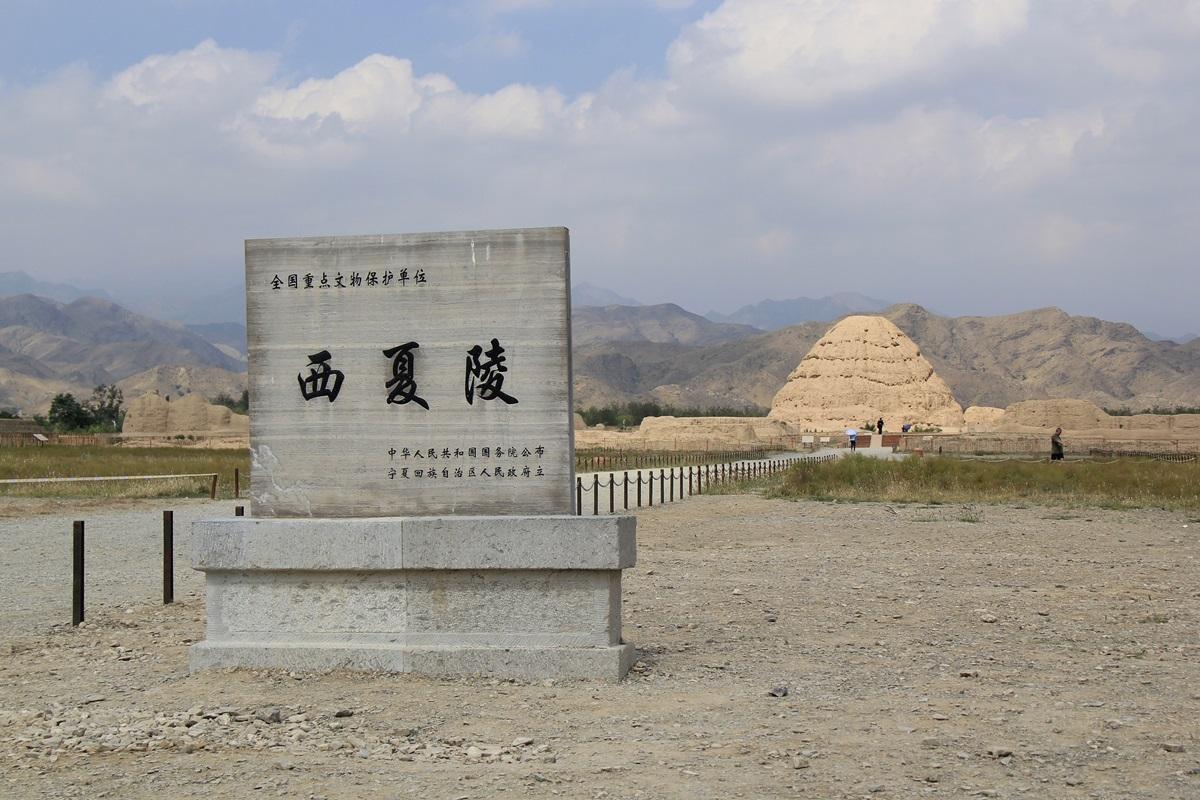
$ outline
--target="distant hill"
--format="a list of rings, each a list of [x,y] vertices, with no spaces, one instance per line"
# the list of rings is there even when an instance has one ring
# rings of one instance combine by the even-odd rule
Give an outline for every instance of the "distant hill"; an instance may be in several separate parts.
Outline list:
[[[232,322],[224,323],[190,324],[185,327],[216,346],[227,354],[244,361],[247,354],[247,330],[245,324]]]
[[[103,290],[95,289],[83,289],[67,284],[41,281],[22,271],[0,272],[0,296],[10,296],[30,294],[68,303],[84,297],[97,297],[113,301],[113,297]]]
[[[165,323],[134,313],[110,301],[88,296],[68,303],[28,294],[0,298],[0,369],[6,370],[0,385],[0,407],[14,407],[30,412],[45,410],[54,394],[64,391],[89,394],[95,385],[116,382],[163,365],[201,366],[233,372],[245,371],[244,364],[178,323]]]
[[[202,325],[218,323],[230,323],[245,324],[245,291],[243,282],[239,280],[208,291],[190,291],[160,292],[151,288],[144,288],[140,291],[128,290],[123,294],[120,302],[128,308],[156,319],[172,320],[191,325]]]
[[[576,307],[572,314],[572,340],[576,347],[599,341],[618,342],[649,342],[694,345],[709,345],[760,334],[760,330],[750,326],[716,323],[673,304],[634,307],[617,305],[602,307]]]
[[[213,367],[173,365],[163,365],[120,380],[118,384],[127,402],[146,394],[156,392],[161,396],[173,399],[195,393],[211,400],[221,394],[237,399],[248,385],[246,372],[234,372]]]
[[[716,322],[745,324],[765,330],[774,330],[806,322],[815,321],[831,322],[849,314],[878,312],[888,307],[889,303],[852,292],[846,292],[819,298],[800,297],[784,300],[767,299],[755,304],[744,306],[731,314],[726,315],[715,311],[708,312],[705,317]]]
[[[1131,325],[1068,314],[1054,307],[994,317],[943,317],[906,303],[880,312],[911,336],[963,405],[1005,406],[1026,399],[1079,398],[1107,407],[1195,406],[1200,395],[1200,338],[1184,344],[1150,340]],[[120,383],[128,399],[150,390],[174,396],[191,392],[238,395],[245,384],[244,327],[240,324],[183,326],[138,315],[107,300],[86,297],[68,303],[30,295],[0,297],[0,408],[44,413],[53,395],[66,390],[85,397],[99,383]],[[766,332],[748,325],[714,322],[672,304],[645,306],[575,307],[572,320],[576,403],[581,406],[648,398],[682,406],[768,406],[792,369],[830,325],[829,321],[807,322]]]
[[[890,307],[882,313],[910,336],[952,389],[961,405],[1005,406],[1024,399],[1075,398],[1091,400],[1101,406],[1140,409],[1156,406],[1195,405],[1200,393],[1200,339],[1184,345],[1151,341],[1130,325],[1071,315],[1054,308],[993,317],[940,317],[914,304]],[[602,314],[588,321],[597,335],[576,344],[575,361],[576,404],[583,407],[633,399],[653,399],[685,406],[768,406],[792,369],[830,326],[828,322],[812,322],[711,344],[602,338],[605,322]],[[622,311],[611,320],[613,331],[624,330]]]
[[[1190,333],[1174,336],[1164,336],[1148,330],[1141,332],[1149,339],[1155,341],[1171,341],[1178,344],[1186,344],[1196,339],[1200,338],[1200,334]]]
[[[613,291],[584,282],[572,284],[571,293],[572,305],[576,307],[581,306],[607,306],[611,305],[634,306],[643,305],[639,301],[619,294]]]

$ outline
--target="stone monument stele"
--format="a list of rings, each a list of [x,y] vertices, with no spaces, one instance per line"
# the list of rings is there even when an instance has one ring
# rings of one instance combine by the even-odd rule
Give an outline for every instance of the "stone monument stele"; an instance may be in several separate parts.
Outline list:
[[[636,563],[634,518],[575,516],[568,231],[564,227],[514,230],[252,240],[245,242],[251,433],[251,516],[199,521],[193,528],[193,567],[206,573],[207,637],[189,650],[190,668],[237,667],[469,674],[534,679],[573,677],[621,678],[630,666],[634,648],[621,639],[621,571]]]

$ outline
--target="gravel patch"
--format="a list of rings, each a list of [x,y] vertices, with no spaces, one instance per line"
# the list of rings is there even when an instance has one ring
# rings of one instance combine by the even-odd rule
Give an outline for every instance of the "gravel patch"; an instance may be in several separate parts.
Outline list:
[[[6,513],[0,517],[0,544],[6,556],[0,560],[0,641],[70,622],[72,581],[72,524],[75,519],[85,520],[85,608],[110,608],[162,602],[162,510],[174,510],[175,568],[175,592],[177,600],[199,597],[203,589],[203,574],[190,569],[190,530],[193,520],[234,515],[234,502],[182,499],[125,502],[113,504],[86,503],[74,510],[66,500],[53,502],[5,499]]]
[[[232,800],[250,795],[310,798],[693,798],[1095,798],[1135,800],[1200,797],[1200,543],[1197,522],[1185,515],[1153,511],[816,503],[710,495],[639,513],[639,564],[625,575],[625,635],[640,648],[633,673],[620,685],[583,681],[530,683],[338,673],[311,675],[249,670],[187,674],[186,647],[202,636],[203,601],[195,595],[168,608],[156,603],[155,572],[140,589],[98,597],[86,628],[63,626],[15,634],[0,649],[0,796]],[[71,518],[43,521],[62,538]],[[11,574],[41,569],[27,557]],[[135,519],[154,521],[149,507]]]

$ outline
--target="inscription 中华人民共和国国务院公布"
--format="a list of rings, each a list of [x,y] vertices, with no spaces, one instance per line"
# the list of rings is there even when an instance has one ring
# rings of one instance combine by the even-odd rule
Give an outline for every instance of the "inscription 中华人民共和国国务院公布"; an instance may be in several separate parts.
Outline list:
[[[389,464],[386,473],[390,480],[436,479],[520,479],[539,478],[545,475],[541,461],[546,454],[545,447],[539,445],[532,447],[479,446],[448,448],[411,449],[405,446],[398,450],[394,447],[388,448]],[[451,466],[444,466],[448,461],[453,462]]]

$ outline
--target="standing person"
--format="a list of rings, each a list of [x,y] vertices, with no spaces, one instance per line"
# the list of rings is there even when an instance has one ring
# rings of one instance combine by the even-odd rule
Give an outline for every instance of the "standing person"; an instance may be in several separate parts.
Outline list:
[[[1062,428],[1058,426],[1051,438],[1051,461],[1064,460],[1064,447],[1061,436],[1062,434]]]
[[[878,434],[882,436],[884,428],[884,421],[882,417],[877,420],[876,426]]]
[[[857,436],[857,431],[852,429],[853,430],[848,431],[849,443],[851,451],[854,452],[856,451]]]

